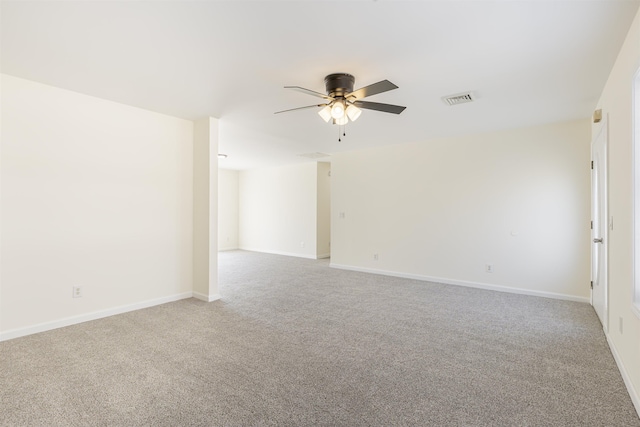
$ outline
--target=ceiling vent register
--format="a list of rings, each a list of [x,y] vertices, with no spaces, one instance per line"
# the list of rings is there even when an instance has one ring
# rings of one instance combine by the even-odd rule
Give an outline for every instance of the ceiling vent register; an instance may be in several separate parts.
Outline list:
[[[465,103],[474,102],[475,98],[472,92],[466,92],[468,93],[463,93],[442,97],[442,99],[447,105],[451,106]]]

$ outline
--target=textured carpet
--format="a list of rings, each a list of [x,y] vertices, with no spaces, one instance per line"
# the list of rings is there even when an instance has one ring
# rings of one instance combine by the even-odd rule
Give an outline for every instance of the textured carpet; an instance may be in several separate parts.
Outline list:
[[[327,260],[319,261],[236,251],[220,253],[220,276],[222,300],[211,303],[190,299],[0,343],[0,425],[5,426],[422,426],[640,426],[639,421],[592,307],[585,304],[436,284],[330,269]]]

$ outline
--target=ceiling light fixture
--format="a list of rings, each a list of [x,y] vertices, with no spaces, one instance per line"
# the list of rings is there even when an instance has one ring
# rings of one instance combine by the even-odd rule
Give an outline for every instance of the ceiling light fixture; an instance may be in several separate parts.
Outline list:
[[[325,122],[329,122],[332,118],[334,124],[345,125],[350,121],[352,122],[358,119],[362,112],[361,109],[352,104],[345,103],[345,101],[337,100],[324,106],[318,113]],[[348,104],[346,109],[344,104]]]
[[[348,117],[352,122],[357,120],[361,114],[362,110],[354,105],[350,104],[352,105],[347,106],[346,113]]]
[[[323,109],[318,112],[318,113],[322,119],[326,122],[328,122],[332,119],[331,110],[331,105],[326,105]]]
[[[341,119],[345,114],[345,109],[344,102],[341,100],[337,100],[333,102],[333,106],[331,108],[331,116],[335,119]]]
[[[348,122],[348,118],[345,114],[341,117],[336,119],[334,119],[334,123],[340,126],[343,126],[347,124]]]
[[[365,101],[361,99],[398,88],[395,84],[385,80],[354,90],[355,79],[353,75],[345,73],[335,73],[326,76],[324,80],[325,84],[326,94],[298,86],[285,86],[285,88],[294,89],[323,99],[324,103],[295,108],[276,112],[276,114],[302,109],[322,107],[318,114],[327,123],[331,122],[339,126],[339,134],[346,136],[344,127],[351,121],[357,120],[361,114],[363,109],[367,109],[396,114],[400,114],[406,107]],[[340,135],[337,141],[341,141]]]

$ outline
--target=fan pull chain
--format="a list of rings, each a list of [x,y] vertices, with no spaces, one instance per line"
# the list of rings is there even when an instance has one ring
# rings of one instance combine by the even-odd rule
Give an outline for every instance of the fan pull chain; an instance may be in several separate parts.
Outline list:
[[[344,138],[346,135],[346,124],[344,125],[338,125],[338,142],[341,142],[341,133]]]
[[[342,133],[342,136],[345,137],[346,135],[346,125],[342,125],[341,127],[339,124],[338,131],[339,136],[338,141],[341,142],[341,138],[340,133]]]

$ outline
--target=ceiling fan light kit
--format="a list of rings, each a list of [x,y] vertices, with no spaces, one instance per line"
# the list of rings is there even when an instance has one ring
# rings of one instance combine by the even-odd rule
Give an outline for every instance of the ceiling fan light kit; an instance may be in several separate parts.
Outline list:
[[[354,105],[349,105],[346,110],[347,115],[351,121],[356,121],[360,116],[362,112],[363,111]]]
[[[326,103],[302,107],[276,112],[275,114],[302,109],[323,107],[318,113],[324,121],[343,126],[358,119],[362,112],[361,108],[396,114],[400,114],[407,107],[364,101],[360,99],[399,88],[387,79],[353,91],[355,80],[353,75],[345,73],[334,73],[325,77],[324,81],[326,94],[318,92],[297,86],[285,86],[285,88],[297,90],[310,95],[323,98]]]
[[[318,113],[325,122],[329,122],[332,118],[331,111],[332,110],[330,105],[327,105],[318,112]]]
[[[347,124],[348,123],[348,119],[346,115],[343,115],[342,117],[335,119],[334,120],[334,124],[336,124],[340,126],[343,126]]]
[[[336,100],[331,107],[331,115],[335,120],[340,119],[344,116],[345,112],[345,110],[344,101]]]

